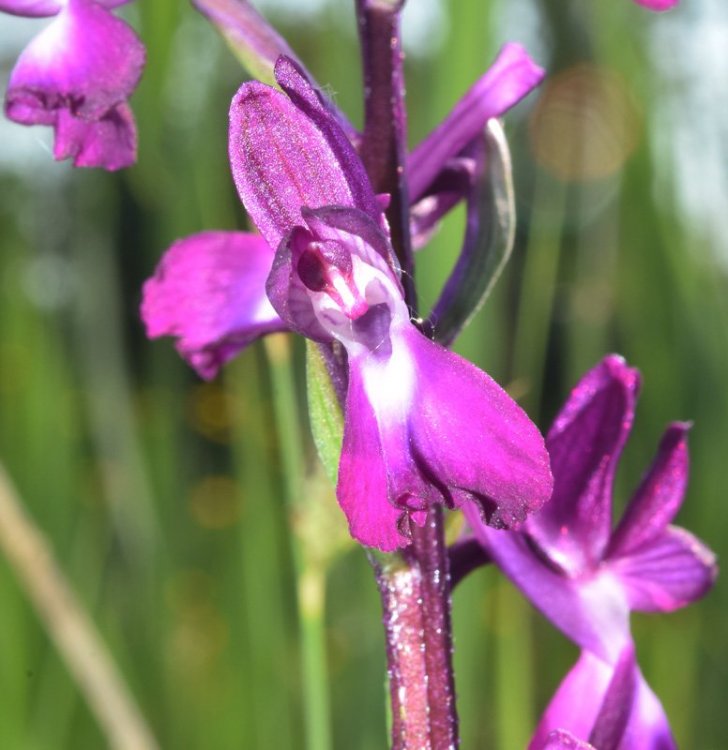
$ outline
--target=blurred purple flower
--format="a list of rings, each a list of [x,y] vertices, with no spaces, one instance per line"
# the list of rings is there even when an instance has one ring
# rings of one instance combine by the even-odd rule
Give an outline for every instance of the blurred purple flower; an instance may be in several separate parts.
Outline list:
[[[108,9],[123,4],[127,0],[0,0],[0,11],[27,17],[55,16],[54,20],[30,42],[19,58],[11,74],[5,101],[5,112],[9,119],[28,125],[39,124],[52,126],[55,132],[54,157],[58,160],[72,158],[75,166],[98,167],[113,170],[132,165],[136,158],[136,127],[127,100],[138,83],[145,60],[144,48],[134,32],[127,24],[113,15]]]
[[[664,11],[676,6],[680,0],[635,0],[636,3],[654,11]]]
[[[612,354],[583,377],[554,422],[546,441],[552,464],[555,485],[552,499],[517,532],[502,532],[487,528],[475,514],[465,510],[475,535],[487,553],[545,616],[591,655],[584,655],[572,674],[571,682],[596,680],[597,672],[614,667],[625,648],[631,647],[629,611],[668,612],[683,606],[706,594],[718,573],[713,553],[687,530],[669,525],[682,504],[688,477],[687,423],[673,423],[666,430],[653,463],[632,498],[615,530],[611,530],[612,488],[619,458],[632,426],[639,385],[638,371],[629,368],[621,358]],[[659,703],[639,675],[635,701],[635,715],[655,719],[661,736],[670,736]],[[657,744],[618,745],[624,747],[674,747],[663,738]]]
[[[423,336],[410,322],[380,197],[375,196],[361,161],[342,127],[296,64],[280,56],[274,72],[284,93],[256,82],[244,84],[232,102],[230,114],[230,155],[233,175],[243,203],[263,238],[237,234],[237,251],[226,255],[217,233],[181,242],[166,256],[156,276],[146,283],[142,312],[150,334],[171,333],[181,336],[180,350],[206,377],[254,336],[266,330],[287,328],[322,343],[340,342],[348,354],[348,385],[337,497],[348,518],[352,535],[361,543],[389,551],[409,544],[411,523],[421,523],[433,502],[450,506],[477,505],[476,515],[497,526],[509,526],[521,521],[548,498],[552,484],[543,439],[526,415],[487,374]],[[272,258],[272,265],[265,290],[261,280]]]

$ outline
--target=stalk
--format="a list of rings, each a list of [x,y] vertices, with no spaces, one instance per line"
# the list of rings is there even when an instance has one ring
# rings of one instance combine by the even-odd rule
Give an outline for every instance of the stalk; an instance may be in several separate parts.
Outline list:
[[[374,563],[383,609],[392,718],[392,750],[449,750],[459,745],[453,670],[450,613],[450,585],[447,552],[443,532],[442,508],[434,507],[428,511],[426,521],[422,528],[413,523],[412,542],[403,554],[384,564]],[[361,42],[365,100],[365,117],[361,155],[375,192],[390,194],[387,212],[393,248],[401,266],[405,298],[413,318],[417,317],[417,302],[414,284],[414,267],[409,224],[409,200],[406,169],[407,145],[407,124],[404,97],[403,55],[400,36],[399,15],[404,4],[403,0],[356,0],[358,26]]]

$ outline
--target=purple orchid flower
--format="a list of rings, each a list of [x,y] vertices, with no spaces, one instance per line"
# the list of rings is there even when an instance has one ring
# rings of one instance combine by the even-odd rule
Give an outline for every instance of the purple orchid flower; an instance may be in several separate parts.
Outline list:
[[[546,617],[590,655],[584,655],[572,674],[572,684],[583,678],[586,683],[616,664],[623,650],[631,645],[629,611],[670,612],[706,594],[718,573],[713,553],[688,531],[669,525],[682,504],[688,476],[687,432],[690,425],[673,422],[664,434],[655,458],[615,530],[611,530],[612,487],[619,457],[632,426],[640,376],[618,356],[608,356],[579,382],[548,433],[547,443],[555,479],[552,499],[517,532],[500,532],[487,528],[476,515],[465,509],[474,534],[489,556]],[[654,723],[655,745],[618,745],[624,750],[628,747],[673,748],[663,710],[642,677],[638,674],[634,713]]]
[[[275,248],[254,234],[242,232],[203,232],[178,241],[167,251],[154,276],[145,286],[142,313],[150,338],[168,335],[178,337],[177,349],[204,379],[214,378],[221,366],[261,334],[290,329],[268,302],[264,282],[272,268]],[[477,162],[467,147],[482,131],[488,120],[501,115],[528,94],[542,80],[544,73],[519,44],[506,44],[489,70],[460,100],[446,120],[447,127],[438,127],[412,152],[408,167],[418,175],[411,214],[414,244],[418,248],[425,243],[444,214],[467,195],[472,185]],[[355,147],[359,137],[318,90],[312,94],[339,124]],[[242,23],[224,27],[228,35],[252,34],[250,28]],[[232,274],[228,265],[237,270]],[[302,70],[299,75],[309,78]]]
[[[53,21],[31,41],[19,58],[11,74],[5,101],[5,112],[9,119],[24,125],[51,125],[55,130],[54,157],[58,160],[71,158],[76,167],[102,167],[110,171],[132,165],[136,158],[136,125],[127,101],[139,81],[145,60],[145,49],[131,28],[108,10],[128,0],[0,0],[0,11],[27,17],[55,17]]]
[[[340,343],[348,355],[348,387],[346,396],[344,434],[336,495],[348,519],[352,535],[365,545],[389,551],[409,544],[412,522],[421,524],[433,502],[455,507],[473,503],[488,523],[509,527],[543,504],[551,492],[550,471],[542,438],[527,416],[487,374],[423,336],[410,321],[382,207],[384,202],[374,194],[361,161],[342,127],[293,60],[280,56],[274,70],[282,92],[256,82],[244,84],[232,102],[230,117],[230,158],[238,193],[263,239],[244,236],[237,257],[220,249],[198,262],[195,256],[209,239],[200,236],[177,245],[145,288],[142,313],[150,331],[180,334],[182,350],[204,374],[210,374],[250,337],[266,330],[291,329],[323,344]],[[239,339],[219,338],[220,323],[234,318],[243,326],[234,328]],[[261,282],[266,267],[271,267],[265,285]],[[211,335],[209,347],[199,347]]]

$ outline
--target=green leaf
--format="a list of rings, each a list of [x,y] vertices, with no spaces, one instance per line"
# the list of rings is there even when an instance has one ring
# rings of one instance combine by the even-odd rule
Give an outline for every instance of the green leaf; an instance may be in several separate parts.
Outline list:
[[[306,352],[307,396],[310,422],[315,445],[326,474],[334,486],[337,480],[339,459],[343,437],[343,413],[323,357],[317,345],[310,341],[306,341]]]
[[[438,303],[439,313],[435,322],[436,339],[448,346],[478,311],[492,290],[511,254],[515,237],[516,215],[510,153],[502,126],[498,120],[490,119],[483,134],[485,163],[468,199],[469,222],[463,251],[445,287],[441,300],[447,298],[447,304]],[[473,212],[478,221],[471,222]]]

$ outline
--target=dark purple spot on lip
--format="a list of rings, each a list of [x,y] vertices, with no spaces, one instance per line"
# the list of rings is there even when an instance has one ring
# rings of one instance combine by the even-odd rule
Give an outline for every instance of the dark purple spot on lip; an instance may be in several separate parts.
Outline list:
[[[298,274],[302,282],[309,290],[319,292],[324,291],[329,283],[323,259],[318,250],[309,248],[303,251],[298,261],[297,268]]]

